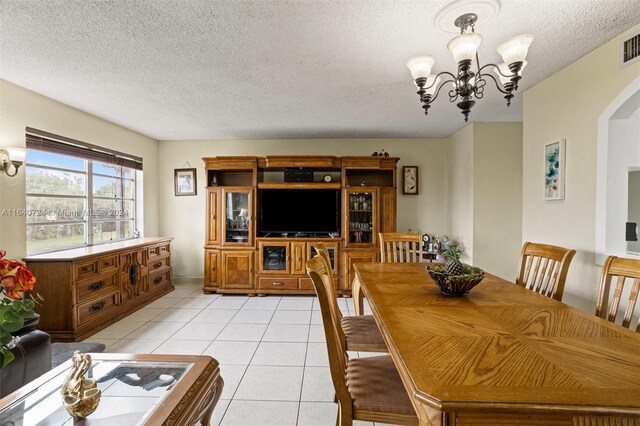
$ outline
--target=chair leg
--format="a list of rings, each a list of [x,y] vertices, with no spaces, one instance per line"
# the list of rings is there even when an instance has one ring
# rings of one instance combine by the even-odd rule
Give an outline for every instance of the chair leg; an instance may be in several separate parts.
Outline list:
[[[353,421],[351,413],[351,410],[343,410],[342,404],[339,404],[338,409],[337,423],[335,424],[338,426],[353,426]],[[350,412],[345,412],[345,411],[349,411]]]
[[[352,294],[354,303],[355,311],[355,315],[358,316],[363,315],[364,309],[364,297],[359,280],[355,277],[353,281],[352,286]]]

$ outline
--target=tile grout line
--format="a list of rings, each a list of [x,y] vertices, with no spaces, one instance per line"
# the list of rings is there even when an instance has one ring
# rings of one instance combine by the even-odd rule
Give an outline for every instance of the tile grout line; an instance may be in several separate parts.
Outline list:
[[[252,361],[262,341],[270,323],[270,321],[265,328],[265,330],[262,335],[258,344],[251,357],[241,377],[235,390],[231,396],[231,397],[223,415],[222,416],[218,425],[221,425],[231,405],[234,400],[234,398],[239,389]],[[237,315],[244,306],[250,299],[248,299],[240,308],[236,313],[231,319],[229,323],[230,324],[232,319]],[[276,310],[280,303],[282,299],[281,298],[276,306]],[[224,331],[224,329],[220,332]],[[275,314],[275,309],[274,312]]]
[[[298,408],[296,420],[296,426],[298,426],[300,421],[300,414],[302,402],[303,392],[305,380],[306,370],[307,366],[306,365],[309,349],[310,337],[311,328],[313,312],[313,307],[315,302],[314,298],[311,305],[309,321],[308,328],[307,339],[305,351],[305,357],[303,367],[301,385],[298,404]]]

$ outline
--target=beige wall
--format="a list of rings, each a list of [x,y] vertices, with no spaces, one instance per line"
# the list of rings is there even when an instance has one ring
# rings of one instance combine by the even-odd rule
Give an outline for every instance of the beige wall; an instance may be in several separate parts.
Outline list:
[[[154,140],[21,87],[0,79],[0,146],[25,146],[25,127],[31,127],[139,156],[144,159],[144,233],[149,236],[157,235],[159,227],[158,188],[158,142]],[[0,248],[6,249],[11,257],[23,257],[26,253],[25,217],[3,216],[0,220]],[[4,209],[25,209],[25,173],[23,167],[15,178],[10,178],[1,173],[0,178],[0,213]]]
[[[577,252],[570,269],[565,292],[565,302],[592,312],[594,308],[600,270],[595,261],[596,205],[596,174],[598,127],[598,119],[608,106],[624,88],[640,75],[640,62],[619,69],[619,48],[622,37],[640,29],[639,25],[590,53],[524,92],[523,99],[524,146],[523,151],[523,240],[548,243],[574,248]],[[565,201],[543,201],[543,144],[566,137],[566,174]]]
[[[419,165],[419,196],[402,195],[400,187],[397,195],[398,205],[397,229],[405,231],[409,228],[423,232],[444,234],[448,232],[448,218],[446,186],[447,141],[443,139],[323,139],[318,140],[219,140],[197,141],[160,141],[160,203],[162,210],[160,229],[161,234],[175,237],[172,261],[176,276],[199,277],[203,275],[203,259],[205,192],[204,167],[201,158],[208,156],[243,155],[259,156],[270,155],[368,155],[383,148],[393,156],[401,157],[398,166],[399,173],[404,165]],[[187,162],[198,170],[198,195],[194,197],[175,197],[173,186],[173,169],[184,167]]]
[[[514,280],[517,273],[517,267],[521,245],[522,221],[522,123],[496,123],[475,122],[473,126],[473,237],[473,264],[505,279]]]
[[[463,261],[473,264],[473,174],[474,170],[473,151],[474,146],[473,139],[473,122],[448,137],[448,181],[447,196],[450,214],[449,231],[452,240],[464,246]]]
[[[465,246],[464,260],[503,278],[511,280],[515,278],[521,243],[522,163],[522,123],[491,122],[475,122],[452,134],[448,139],[448,185],[447,197],[449,201],[451,237]]]

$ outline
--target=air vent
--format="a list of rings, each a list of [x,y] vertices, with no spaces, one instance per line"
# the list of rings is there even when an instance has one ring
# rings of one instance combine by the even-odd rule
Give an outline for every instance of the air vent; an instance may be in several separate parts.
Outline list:
[[[633,63],[640,60],[640,31],[627,38],[627,39],[622,41],[621,46],[621,62],[620,66],[624,67]]]

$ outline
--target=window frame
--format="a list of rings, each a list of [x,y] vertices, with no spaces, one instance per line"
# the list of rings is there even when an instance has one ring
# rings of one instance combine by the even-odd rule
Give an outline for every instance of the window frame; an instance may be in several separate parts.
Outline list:
[[[38,193],[25,191],[25,196],[27,203],[27,211],[30,212],[28,205],[28,198],[64,198],[78,200],[83,200],[83,209],[82,219],[75,220],[26,222],[26,242],[28,255],[34,255],[87,247],[134,239],[138,230],[139,218],[138,195],[139,170],[121,165],[113,164],[117,169],[116,175],[109,175],[93,172],[95,162],[109,164],[102,161],[85,158],[34,148],[27,148],[27,161],[25,161],[26,168],[31,169],[44,170],[81,175],[85,176],[84,187],[84,195],[69,195]],[[68,245],[42,250],[29,250],[29,232],[31,228],[49,225],[84,225],[84,243],[80,244]],[[84,170],[78,170],[46,165],[32,164],[28,162],[28,151],[36,151],[46,154],[64,155],[70,157],[79,159],[84,162]],[[120,230],[119,226],[123,223],[127,226],[133,225],[133,230],[129,237],[96,241],[94,227],[95,223],[116,223],[116,236]],[[129,210],[129,217],[125,218],[116,217],[96,218],[96,209],[94,205],[94,200],[111,200],[116,202],[120,211]],[[118,182],[120,196],[117,191],[114,197],[95,196],[93,190],[93,183],[94,177],[100,177],[114,179]],[[125,197],[125,185],[127,181],[131,182],[130,198]],[[131,209],[124,209],[124,202],[130,202]],[[130,177],[125,177],[125,168],[129,173]]]

